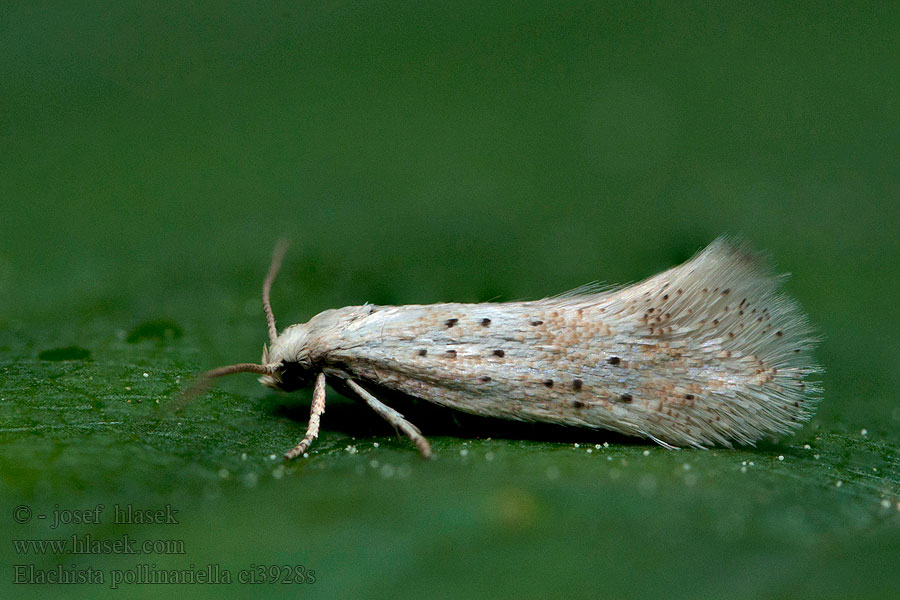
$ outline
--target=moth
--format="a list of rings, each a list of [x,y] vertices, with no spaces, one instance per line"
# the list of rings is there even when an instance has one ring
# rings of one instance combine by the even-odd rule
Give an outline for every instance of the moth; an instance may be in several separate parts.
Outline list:
[[[328,380],[357,395],[397,430],[410,438],[424,457],[431,457],[431,446],[420,430],[366,389],[378,386],[475,415],[609,430],[650,439],[665,447],[701,447],[746,444],[792,432],[812,417],[822,392],[820,384],[807,378],[821,371],[810,356],[818,341],[803,311],[779,290],[783,277],[774,276],[767,262],[744,245],[721,237],[683,264],[632,285],[604,290],[581,288],[565,294],[534,301],[382,306],[368,304],[324,311],[302,324],[293,324],[278,334],[270,302],[270,291],[287,247],[278,244],[261,294],[270,337],[260,363],[241,363],[206,371],[188,394],[196,395],[214,378],[240,372],[259,373],[262,385],[288,392],[313,386],[309,423],[303,439],[283,456],[289,460],[305,453],[319,433]]]

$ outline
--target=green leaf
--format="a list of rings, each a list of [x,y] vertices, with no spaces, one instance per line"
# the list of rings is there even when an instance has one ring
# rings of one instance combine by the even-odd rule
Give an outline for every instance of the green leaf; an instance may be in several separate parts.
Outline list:
[[[153,3],[8,3],[0,11],[0,198],[0,468],[2,597],[114,597],[529,598],[894,598],[900,589],[900,320],[896,319],[900,169],[900,19],[893,3],[852,3],[812,10],[794,5],[581,2],[212,3],[164,6]],[[294,240],[272,298],[280,329],[330,308],[359,304],[505,300],[551,296],[590,281],[631,282],[673,265],[724,233],[741,235],[792,276],[785,286],[821,331],[824,398],[817,417],[796,436],[750,448],[673,451],[608,433],[489,422],[409,401],[395,404],[432,442],[437,458],[427,462],[365,406],[330,391],[321,433],[308,456],[285,464],[279,456],[305,433],[310,393],[275,394],[238,375],[173,415],[169,404],[197,373],[222,364],[258,360],[266,335],[259,291],[276,238]],[[116,514],[175,515],[177,523],[116,523]],[[76,578],[72,584],[37,583],[36,578]],[[150,541],[147,553],[124,549]]]

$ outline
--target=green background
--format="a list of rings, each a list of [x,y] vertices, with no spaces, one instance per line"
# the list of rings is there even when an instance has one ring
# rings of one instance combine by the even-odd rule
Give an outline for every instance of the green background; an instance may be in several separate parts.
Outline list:
[[[900,205],[900,12],[896,3],[636,3],[502,2],[333,2],[5,3],[0,8],[0,502],[3,595],[235,597],[450,597],[887,598],[900,594],[900,329],[897,318]],[[259,387],[251,375],[235,376],[176,416],[165,415],[163,405],[200,369],[258,358],[266,333],[258,291],[277,237],[294,240],[272,300],[280,325],[301,322],[324,309],[353,304],[535,299],[591,281],[632,282],[685,259],[721,233],[740,234],[794,276],[785,285],[825,336],[816,358],[827,368],[819,415],[795,437],[742,450],[672,451],[599,432],[504,426],[419,405],[398,405],[432,440],[438,459],[426,463],[367,408],[330,392],[321,436],[308,458],[285,465],[275,455],[293,445],[304,431],[310,393],[280,395]],[[253,565],[301,565],[315,571],[315,584],[109,586],[112,570],[133,570],[138,563],[179,570],[216,564],[234,574]],[[23,555],[11,541],[72,536],[182,540],[184,555]],[[56,565],[103,571],[104,586],[13,586],[13,564]],[[114,503],[147,509],[171,506],[179,511],[177,525],[116,525],[112,521]],[[53,528],[37,514],[93,508],[103,503],[102,523]],[[33,510],[30,524],[14,522],[18,504]]]

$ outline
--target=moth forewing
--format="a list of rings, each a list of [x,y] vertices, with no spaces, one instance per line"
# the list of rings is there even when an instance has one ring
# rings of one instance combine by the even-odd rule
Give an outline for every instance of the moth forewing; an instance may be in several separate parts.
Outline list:
[[[273,371],[260,379],[268,385],[290,390],[289,381],[311,382],[318,372],[308,435],[287,457],[302,453],[318,433],[318,420],[324,408],[324,378],[339,378],[396,428],[408,435],[427,456],[427,443],[415,427],[358,385],[370,382],[441,405],[478,415],[606,429],[649,438],[668,447],[748,444],[795,430],[813,415],[820,392],[818,384],[805,379],[819,370],[809,354],[817,341],[804,315],[794,303],[778,292],[779,281],[762,260],[742,246],[720,238],[687,262],[634,285],[603,291],[590,288],[531,302],[350,307],[322,312],[305,324],[290,326],[274,339],[263,357],[264,367]],[[266,287],[264,301],[271,316]]]

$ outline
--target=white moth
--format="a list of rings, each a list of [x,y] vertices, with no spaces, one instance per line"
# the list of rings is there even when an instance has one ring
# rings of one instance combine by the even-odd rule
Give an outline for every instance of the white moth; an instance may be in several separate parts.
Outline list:
[[[598,292],[587,288],[536,301],[495,303],[388,306],[364,305],[324,311],[303,324],[291,325],[278,335],[268,295],[286,248],[278,246],[262,291],[271,347],[264,347],[261,364],[245,363],[218,368],[203,374],[194,394],[212,378],[238,372],[260,373],[263,385],[286,391],[315,386],[306,436],[284,458],[302,455],[317,436],[325,404],[326,377],[357,395],[399,431],[407,435],[427,458],[432,451],[421,431],[365,389],[375,385],[476,415],[606,429],[650,439],[666,447],[746,444],[794,431],[812,416],[821,393],[819,383],[805,379],[821,370],[810,357],[817,340],[800,308],[778,291],[780,278],[772,275],[765,262],[740,245],[721,237],[687,262],[634,285]]]

